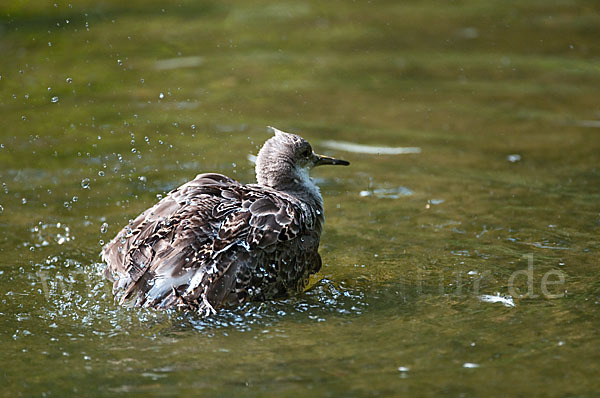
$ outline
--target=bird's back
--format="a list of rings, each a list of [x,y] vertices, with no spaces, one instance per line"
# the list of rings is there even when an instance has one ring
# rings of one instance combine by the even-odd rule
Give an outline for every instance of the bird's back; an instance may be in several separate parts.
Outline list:
[[[304,288],[310,275],[318,271],[321,265],[318,249],[322,219],[322,209],[315,209],[293,196],[263,186],[243,185],[220,174],[200,174],[193,180],[174,190],[154,206],[137,217],[103,248],[102,256],[107,265],[105,275],[114,282],[113,289],[123,302],[129,302],[134,305],[161,308],[181,307],[194,309],[207,314],[222,306],[239,303],[249,300],[262,300],[284,296]]]

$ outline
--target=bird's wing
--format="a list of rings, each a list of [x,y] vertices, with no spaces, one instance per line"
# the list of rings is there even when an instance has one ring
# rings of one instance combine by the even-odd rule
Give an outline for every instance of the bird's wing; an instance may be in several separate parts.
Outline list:
[[[164,267],[175,271],[184,262],[186,253],[199,249],[198,244],[202,242],[211,241],[219,229],[212,212],[229,199],[221,197],[223,185],[234,188],[242,185],[227,177],[217,174],[200,174],[193,180],[172,191],[155,205],[141,214],[118,233],[116,237],[103,248],[102,257],[108,266],[105,270],[105,276],[115,282],[114,291],[128,290],[150,269],[158,266],[157,261]]]
[[[248,243],[251,248],[256,247],[270,251],[277,242],[284,242],[295,238],[302,233],[303,229],[312,227],[312,217],[305,217],[306,213],[302,211],[303,203],[292,197],[278,192],[265,191],[264,189],[256,189],[248,186],[247,189],[243,206],[248,208],[250,214],[249,223],[251,228],[247,239]]]
[[[230,178],[217,174],[201,174],[191,181],[174,190],[154,206],[140,215],[121,231],[103,250],[103,259],[108,264],[105,274],[114,280],[114,291],[121,294],[121,301],[130,300],[134,305],[166,308],[177,305],[195,303],[204,309],[220,306],[239,283],[239,270],[243,269],[247,273],[256,268],[259,262],[264,261],[265,253],[274,252],[279,243],[293,240],[313,225],[313,217],[306,217],[306,206],[293,197],[262,187],[254,186],[243,186]],[[311,246],[317,257],[318,236]]]
[[[246,237],[246,243],[253,254],[250,261],[237,271],[237,283],[235,291],[239,301],[248,297],[255,300],[261,300],[284,297],[293,292],[302,291],[308,282],[308,277],[320,270],[321,262],[318,250],[322,219],[316,211],[298,199],[280,192],[273,192],[262,187],[256,189],[252,186],[246,186],[247,191],[246,198],[248,202],[243,205],[248,208],[250,228]]]
[[[306,223],[297,199],[262,187],[258,189],[245,186],[224,195],[232,198],[234,202],[222,202],[213,209],[213,216],[221,220],[212,244],[199,263],[192,265],[193,271],[188,283],[179,295],[185,303],[196,303],[200,310],[216,308],[226,303],[239,303],[247,297],[246,285],[260,267],[267,267],[267,263],[280,261],[279,253],[274,253],[281,244],[295,239],[301,234]],[[288,264],[292,267],[293,261],[289,260]],[[257,285],[261,282],[255,281]]]

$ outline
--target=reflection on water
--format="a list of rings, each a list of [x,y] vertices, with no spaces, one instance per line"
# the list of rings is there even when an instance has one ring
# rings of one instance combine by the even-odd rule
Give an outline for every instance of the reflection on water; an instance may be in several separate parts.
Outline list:
[[[380,198],[384,198],[397,199],[403,196],[409,196],[413,194],[413,191],[408,188],[402,186],[395,188],[379,188],[367,190],[360,191],[359,195],[362,197],[370,196],[374,196]]]
[[[0,7],[0,148],[0,334],[6,338],[0,349],[6,396],[136,395],[304,395],[308,389],[316,396],[483,396],[592,395],[599,390],[597,357],[600,293],[597,275],[600,224],[598,108],[600,11],[595,3],[577,0],[569,3],[488,1],[436,2],[302,2],[259,5],[253,2],[82,2],[3,2]],[[98,253],[115,225],[123,225],[172,189],[204,172],[221,172],[246,183],[255,181],[251,157],[268,136],[267,124],[301,134],[315,144],[315,150],[343,157],[353,164],[346,170],[314,170],[325,200],[326,223],[322,239],[323,267],[306,293],[274,302],[245,304],[204,320],[193,314],[124,308],[115,304]]]
[[[165,70],[190,67],[198,67],[204,63],[204,57],[198,56],[192,56],[188,57],[170,58],[156,61],[155,66],[156,70]]]
[[[421,148],[415,147],[389,147],[379,146],[363,145],[349,142],[341,141],[328,140],[321,143],[324,146],[333,149],[345,151],[349,152],[369,154],[384,155],[413,154],[417,154],[421,152]]]
[[[515,305],[512,297],[508,296],[502,296],[498,294],[496,295],[481,295],[480,298],[481,301],[491,303],[502,303],[504,306],[509,307],[514,307]]]

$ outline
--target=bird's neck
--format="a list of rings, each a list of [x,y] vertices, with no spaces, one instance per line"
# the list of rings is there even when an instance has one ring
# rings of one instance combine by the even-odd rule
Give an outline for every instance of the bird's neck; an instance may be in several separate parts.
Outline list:
[[[310,177],[307,169],[301,168],[293,179],[289,187],[285,191],[297,197],[309,205],[314,209],[318,210],[318,215],[322,217],[323,211],[323,200],[319,188]]]
[[[300,179],[294,179],[292,183],[280,190],[296,198],[303,203],[302,207],[305,215],[312,221],[308,221],[315,232],[320,235],[324,221],[324,215],[323,200],[318,187],[310,177],[307,174]]]
[[[317,212],[316,216],[322,219],[323,209],[323,200],[318,187],[310,177],[308,168],[295,168],[289,169],[284,172],[271,170],[268,173],[257,169],[257,178],[258,184],[269,187],[288,194],[297,198],[306,204]]]

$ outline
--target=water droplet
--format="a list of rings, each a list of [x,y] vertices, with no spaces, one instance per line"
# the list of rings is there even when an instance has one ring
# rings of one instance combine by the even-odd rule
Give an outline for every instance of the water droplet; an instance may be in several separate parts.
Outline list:
[[[72,78],[68,77],[66,79],[66,83],[70,83],[68,84],[72,83]]]
[[[99,245],[102,246],[104,245],[104,241],[103,240],[99,240]]]
[[[0,212],[1,214],[4,210],[4,208],[1,204],[0,206]]]
[[[99,176],[103,177],[104,176],[104,172],[103,171],[99,171],[98,174]]]
[[[21,202],[23,205],[27,204],[27,199],[26,198],[22,198]]]
[[[48,42],[48,46],[51,47],[52,45],[52,43],[50,42]]]
[[[136,153],[137,152],[136,148],[132,148],[131,151],[132,153]]]
[[[159,93],[159,99],[163,99],[164,98],[164,94],[162,93],[163,92]]]
[[[117,62],[121,67],[123,65],[123,61],[120,59],[118,59]]]
[[[143,78],[142,79],[141,77],[140,81],[143,85],[145,81]]]
[[[108,228],[108,223],[105,222],[101,225],[100,232],[104,234],[105,233],[107,232]]]
[[[69,208],[70,207],[70,203],[67,201],[64,202],[64,207],[67,208]]]
[[[89,189],[90,185],[90,180],[89,178],[85,178],[81,181],[81,185],[83,189]]]
[[[72,200],[73,202],[77,202],[78,200],[78,196],[73,196]]]
[[[156,194],[156,198],[159,200],[161,200],[163,197],[163,195],[159,193],[160,194]]]
[[[57,96],[55,96],[51,98],[51,102],[54,103],[60,102],[59,101],[59,97]]]

